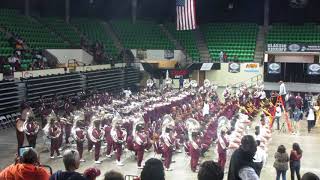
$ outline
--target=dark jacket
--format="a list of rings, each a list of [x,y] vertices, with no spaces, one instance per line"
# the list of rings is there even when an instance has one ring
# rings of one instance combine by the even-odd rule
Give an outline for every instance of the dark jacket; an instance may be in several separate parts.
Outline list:
[[[256,166],[253,161],[253,156],[255,155],[250,155],[246,152],[245,152],[240,148],[238,148],[232,155],[231,157],[229,169],[228,174],[228,180],[241,180],[241,178],[239,176],[239,172],[242,168],[247,167],[251,167],[256,170],[255,171],[257,174],[257,170]]]
[[[282,153],[276,152],[274,158],[275,156],[275,161],[273,166],[274,166],[276,170],[283,171],[284,171],[288,170],[288,166],[289,158],[288,153]]]

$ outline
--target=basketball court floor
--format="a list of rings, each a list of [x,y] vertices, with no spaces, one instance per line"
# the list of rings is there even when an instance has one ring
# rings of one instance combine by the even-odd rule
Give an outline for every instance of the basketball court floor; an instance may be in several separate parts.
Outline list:
[[[303,151],[303,155],[301,169],[302,174],[310,171],[320,175],[320,162],[319,158],[320,150],[320,127],[313,129],[311,133],[307,133],[307,124],[305,119],[301,125],[301,131],[300,135],[293,135],[283,132],[273,131],[272,140],[268,147],[268,155],[267,162],[261,173],[261,180],[270,180],[275,178],[275,169],[273,168],[274,156],[278,146],[282,144],[287,148],[288,153],[290,152],[292,143],[296,142],[300,144]],[[109,159],[102,155],[102,164],[98,165],[94,164],[93,158],[93,154],[85,150],[84,155],[86,162],[80,164],[79,172],[83,172],[87,167],[98,167],[103,174],[111,169],[122,172],[125,175],[139,175],[141,171],[137,169],[136,162],[132,153],[130,152],[125,152],[122,157],[125,165],[121,167],[116,166],[114,158]],[[0,169],[2,169],[13,162],[14,160],[17,145],[15,132],[14,128],[9,130],[4,130],[0,132]],[[194,180],[198,177],[196,173],[191,172],[190,167],[189,158],[184,152],[173,155],[176,162],[172,164],[174,170],[172,171],[166,172],[166,179],[169,180],[179,179],[188,180]],[[60,169],[64,169],[62,159],[50,159],[48,151],[45,150],[46,146],[43,142],[42,133],[38,135],[37,149],[40,154],[40,159],[41,163],[51,166],[54,172]],[[218,160],[215,151],[215,144],[201,161],[210,160]],[[152,151],[145,153],[145,159],[153,157],[160,158],[159,155],[155,155]],[[97,180],[103,179],[102,175]],[[290,175],[288,170],[287,175],[288,177]],[[26,140],[24,144],[27,144]]]

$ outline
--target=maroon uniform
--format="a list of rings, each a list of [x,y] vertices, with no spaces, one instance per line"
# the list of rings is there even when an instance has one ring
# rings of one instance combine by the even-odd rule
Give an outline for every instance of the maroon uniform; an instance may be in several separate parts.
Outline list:
[[[126,131],[123,130],[119,127],[115,127],[117,128],[112,128],[111,132],[112,140],[113,138],[114,147],[116,151],[116,158],[117,162],[121,163],[120,162],[120,161],[122,153],[122,146],[123,144],[126,140],[127,135]]]
[[[161,138],[163,146],[162,144],[162,146],[163,150],[162,148],[164,160],[164,165],[167,170],[171,167],[170,166],[172,160],[172,156],[173,152],[174,142],[173,138],[168,134],[170,133],[165,133]]]
[[[101,146],[102,134],[101,130],[98,128],[94,128],[92,131],[92,135],[94,139],[93,141],[92,139],[92,141],[95,146],[95,156],[94,154],[95,161],[98,161],[99,159]]]
[[[34,149],[36,145],[36,143],[37,135],[39,127],[40,126],[33,121],[29,122],[27,122],[26,127],[26,137],[30,147],[31,145]]]
[[[137,161],[138,167],[141,167],[141,163],[143,159],[144,151],[147,147],[148,142],[148,138],[146,134],[143,132],[138,132],[135,137],[134,140],[134,148],[137,154]]]
[[[218,163],[221,167],[222,168],[224,169],[226,161],[227,152],[227,148],[229,144],[225,137],[224,136],[220,136],[218,139],[218,152],[219,158]]]
[[[105,125],[104,127],[105,135],[105,139],[107,143],[107,156],[109,156],[111,152],[113,145],[113,140],[111,136],[111,131],[112,127],[109,125]]]
[[[51,140],[50,156],[52,157],[54,156],[54,152],[56,152],[57,155],[60,156],[59,148],[61,132],[61,128],[57,125],[55,124],[49,127],[49,137]]]
[[[190,161],[191,166],[191,170],[194,172],[196,171],[198,163],[200,157],[201,149],[201,143],[199,138],[198,137],[195,141],[191,141],[189,144],[189,151],[191,158],[191,163]]]

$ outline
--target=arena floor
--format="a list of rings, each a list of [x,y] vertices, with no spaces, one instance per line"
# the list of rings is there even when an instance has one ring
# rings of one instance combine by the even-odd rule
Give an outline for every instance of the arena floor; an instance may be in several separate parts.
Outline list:
[[[318,157],[320,152],[320,128],[315,128],[309,135],[306,131],[307,126],[306,121],[303,121],[301,125],[301,135],[291,135],[284,133],[274,132],[272,136],[272,141],[269,145],[267,165],[262,169],[261,180],[270,180],[275,178],[275,171],[273,167],[274,153],[279,145],[284,144],[289,152],[293,142],[298,142],[301,146],[303,150],[302,166],[301,170],[302,174],[309,171],[313,172],[320,175],[320,162]],[[125,165],[121,167],[116,166],[114,158],[110,159],[104,157],[100,158],[104,161],[99,165],[94,164],[93,157],[93,153],[85,151],[84,158],[88,161],[81,163],[79,172],[83,172],[87,167],[98,167],[102,173],[112,169],[119,171],[126,175],[139,175],[141,170],[138,170],[136,166],[136,162],[130,152],[126,152],[123,156]],[[15,133],[14,129],[0,131],[0,168],[2,169],[13,162],[17,145]],[[179,178],[185,180],[195,180],[197,174],[190,171],[189,158],[183,153],[178,153],[173,156],[176,161],[173,165],[174,170],[166,173],[166,179],[171,180]],[[45,146],[44,147],[42,136],[38,136],[37,148],[40,153],[41,163],[49,165],[53,168],[53,172],[59,169],[64,169],[62,159],[57,159],[53,160],[49,159],[49,155],[48,152],[44,152]],[[213,147],[201,161],[215,159],[217,158],[214,151],[215,147]],[[145,154],[145,160],[154,156],[154,152],[149,152]],[[97,180],[103,179],[101,175]],[[289,175],[289,170],[286,175]]]

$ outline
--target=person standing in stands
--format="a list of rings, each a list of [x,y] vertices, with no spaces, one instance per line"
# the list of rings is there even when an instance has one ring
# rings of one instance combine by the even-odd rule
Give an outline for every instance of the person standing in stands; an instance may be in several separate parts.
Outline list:
[[[301,163],[300,161],[302,157],[302,151],[298,143],[294,143],[292,147],[292,148],[290,156],[290,166],[291,176],[291,180],[294,180],[295,173],[296,175],[298,180],[302,179],[301,178],[300,171]]]
[[[276,170],[276,180],[280,180],[280,175],[282,176],[282,180],[286,180],[286,173],[288,169],[288,165],[289,159],[288,152],[287,154],[286,149],[284,145],[280,145],[278,148],[277,153],[276,151],[274,158],[275,156],[275,161],[273,165],[273,166]]]
[[[283,81],[278,82],[280,83],[279,92],[279,94],[282,98],[284,105],[285,106],[286,106],[286,102],[285,98],[287,93],[286,88],[286,87]],[[285,109],[287,108],[285,107],[284,107]]]

